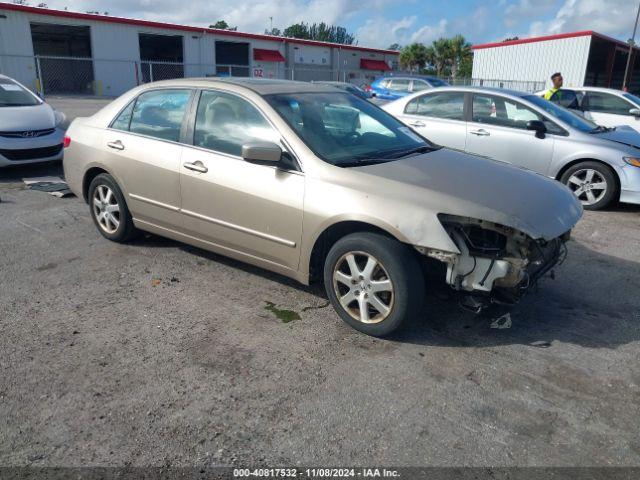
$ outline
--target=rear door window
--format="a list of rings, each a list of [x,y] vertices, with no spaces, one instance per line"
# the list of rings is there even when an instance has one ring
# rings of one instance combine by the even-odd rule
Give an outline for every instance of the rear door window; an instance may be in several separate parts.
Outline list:
[[[396,91],[409,92],[410,80],[406,79],[392,79],[388,88],[393,91]]]
[[[168,90],[154,90],[141,94],[137,99],[132,111],[129,129],[130,132],[170,141],[176,142],[180,141],[180,134],[186,111],[192,91],[184,89]],[[123,126],[126,121],[127,109],[125,109],[115,122],[113,127],[122,120]]]
[[[445,92],[425,95],[412,99],[405,108],[405,114],[425,116],[453,120],[464,120],[464,92]]]

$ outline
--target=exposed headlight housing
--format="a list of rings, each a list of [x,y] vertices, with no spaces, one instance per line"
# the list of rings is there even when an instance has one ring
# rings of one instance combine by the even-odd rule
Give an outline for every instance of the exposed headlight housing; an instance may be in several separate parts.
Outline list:
[[[629,165],[636,167],[640,167],[640,158],[638,157],[623,157],[623,161]]]

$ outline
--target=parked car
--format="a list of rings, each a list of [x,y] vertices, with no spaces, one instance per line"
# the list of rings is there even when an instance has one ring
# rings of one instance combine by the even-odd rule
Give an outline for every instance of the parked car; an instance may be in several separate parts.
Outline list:
[[[614,130],[598,126],[585,118],[533,94],[481,87],[452,87],[413,95],[386,105],[383,108],[427,138],[440,145],[524,167],[559,181],[568,186],[587,209],[601,209],[615,201],[640,204],[640,134],[625,126]]]
[[[391,100],[395,100],[416,92],[449,85],[448,83],[436,77],[418,76],[405,77],[401,76],[389,76],[376,79],[370,86],[370,90],[372,95],[381,99]]]
[[[476,305],[494,301],[514,302],[564,255],[566,239],[583,212],[580,204],[566,187],[523,169],[437,147],[373,104],[332,87],[302,82],[234,78],[230,79],[181,79],[148,84],[134,89],[89,118],[76,118],[67,132],[64,173],[71,190],[89,203],[91,217],[102,236],[119,243],[130,239],[138,229],[162,235],[271,270],[308,284],[313,279],[323,280],[328,297],[339,315],[351,326],[370,335],[386,335],[420,312],[425,288],[422,267],[428,257],[446,264],[446,282]]]
[[[63,114],[56,111],[23,85],[5,75],[0,75],[0,167],[47,161],[61,160],[63,153],[63,145],[64,131],[59,127],[65,118]]]
[[[640,133],[640,98],[630,93],[613,89],[594,87],[582,87],[574,89],[560,89],[561,95],[556,94],[551,97],[550,101],[573,110],[599,125],[606,127],[629,126]],[[541,96],[545,92],[539,92]]]
[[[315,81],[314,83],[332,86],[342,90],[346,91],[364,99],[370,99],[373,95],[369,92],[364,90],[358,86],[347,82],[329,81]]]

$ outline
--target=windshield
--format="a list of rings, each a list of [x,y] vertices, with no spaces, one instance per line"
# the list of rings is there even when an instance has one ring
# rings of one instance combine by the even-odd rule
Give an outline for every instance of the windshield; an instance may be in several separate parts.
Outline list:
[[[0,107],[23,106],[31,106],[41,104],[40,100],[28,91],[14,81],[8,78],[0,78]]]
[[[265,99],[296,132],[318,157],[334,165],[343,166],[366,163],[376,163],[423,151],[434,149],[433,145],[387,113],[370,103],[351,94],[337,92],[335,93],[299,93],[266,95]]]
[[[623,96],[638,106],[640,106],[640,97],[637,96],[629,93],[623,93]]]
[[[450,85],[446,82],[442,80],[435,78],[429,78],[428,81],[431,85],[433,87],[437,87],[448,86]]]
[[[597,129],[597,125],[581,116],[535,95],[530,95],[522,98],[537,106],[552,116],[573,127],[583,132],[590,132]]]

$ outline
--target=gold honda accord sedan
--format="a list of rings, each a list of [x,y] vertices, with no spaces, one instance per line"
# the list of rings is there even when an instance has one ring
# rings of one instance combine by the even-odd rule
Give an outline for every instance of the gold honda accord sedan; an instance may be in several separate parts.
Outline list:
[[[86,200],[98,231],[110,241],[125,242],[141,230],[161,235],[277,272],[307,284],[315,279],[323,281],[328,297],[339,315],[351,326],[370,335],[385,336],[422,312],[426,270],[441,263],[445,282],[460,295],[461,303],[479,309],[492,303],[514,303],[541,277],[564,257],[570,232],[583,213],[581,205],[568,188],[533,172],[435,145],[368,101],[324,85],[280,80],[236,79],[182,79],[148,84],[131,90],[91,117],[74,119],[65,139],[64,171],[71,190]]]

